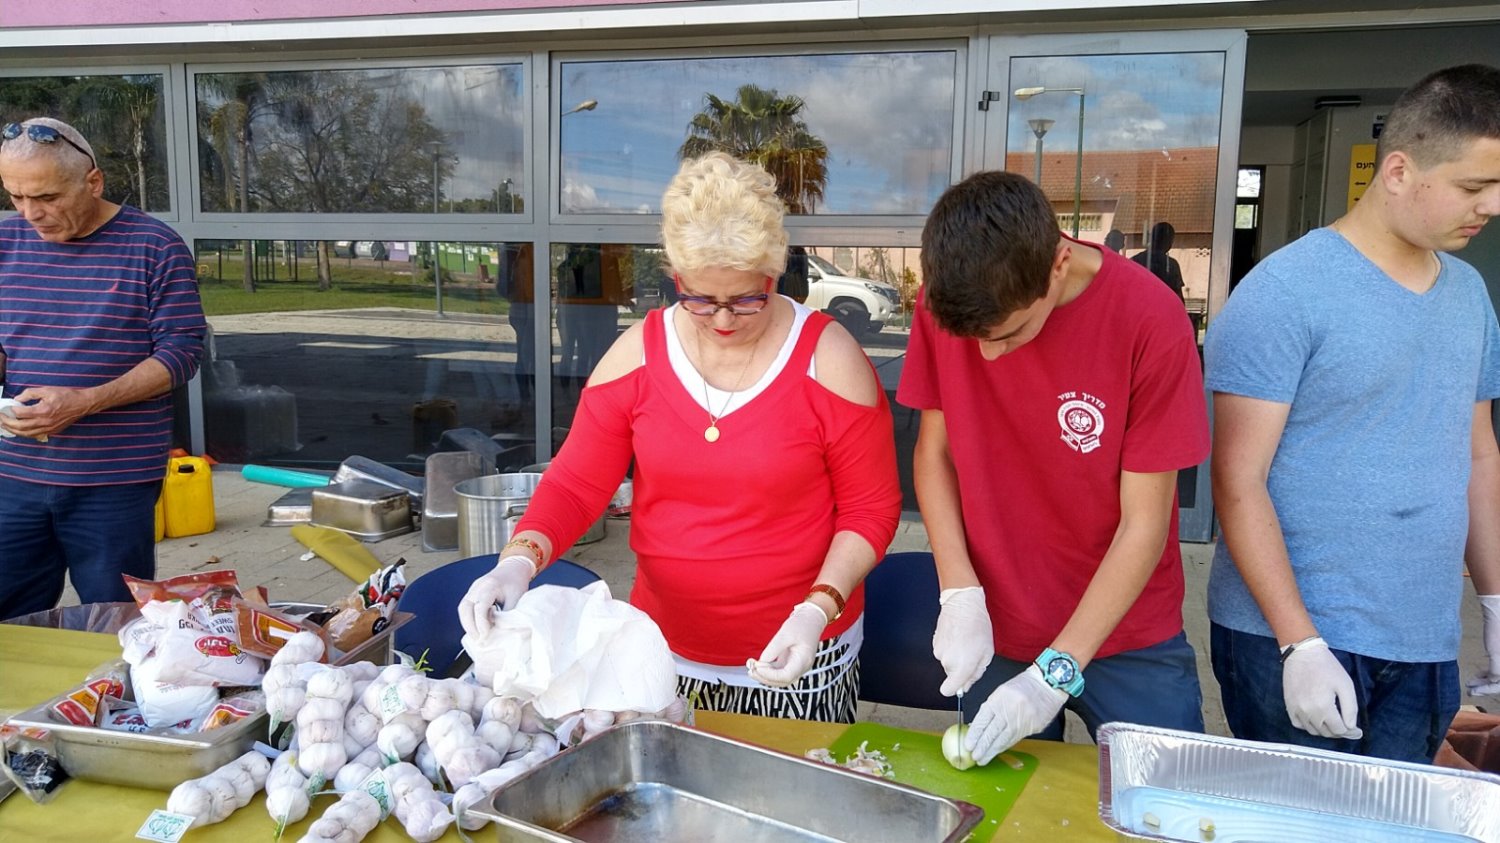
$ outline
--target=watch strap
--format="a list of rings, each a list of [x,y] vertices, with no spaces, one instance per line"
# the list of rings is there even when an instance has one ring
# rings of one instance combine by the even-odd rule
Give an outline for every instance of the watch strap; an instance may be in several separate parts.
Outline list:
[[[1044,679],[1049,686],[1066,693],[1075,698],[1082,694],[1085,684],[1083,673],[1075,658],[1069,654],[1048,647],[1043,650],[1034,663],[1039,669]],[[1061,683],[1052,676],[1049,667],[1052,662],[1061,658],[1072,664],[1073,674],[1071,681]]]

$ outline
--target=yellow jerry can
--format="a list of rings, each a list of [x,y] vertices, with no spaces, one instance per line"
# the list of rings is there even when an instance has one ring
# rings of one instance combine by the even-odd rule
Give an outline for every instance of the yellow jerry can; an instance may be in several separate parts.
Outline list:
[[[188,456],[170,458],[162,495],[166,537],[183,537],[212,532],[215,527],[215,513],[210,463],[200,457]]]

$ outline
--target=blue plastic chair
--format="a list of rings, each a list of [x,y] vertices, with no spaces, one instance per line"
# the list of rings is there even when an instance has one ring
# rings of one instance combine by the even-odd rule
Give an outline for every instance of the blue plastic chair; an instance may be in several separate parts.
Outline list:
[[[474,580],[491,570],[498,561],[498,554],[486,554],[449,563],[418,577],[407,586],[399,601],[399,609],[417,616],[395,632],[395,648],[417,659],[425,652],[432,676],[446,676],[461,652],[462,631],[457,611],[458,604]],[[558,559],[544,568],[533,581],[531,585],[559,585],[580,588],[600,579],[597,574],[565,559]]]
[[[932,639],[939,611],[939,586],[933,557],[930,552],[900,552],[887,554],[865,579],[865,606],[864,639],[860,656],[860,699],[874,703],[938,710],[954,708],[955,700],[938,693],[946,675],[932,652]]]

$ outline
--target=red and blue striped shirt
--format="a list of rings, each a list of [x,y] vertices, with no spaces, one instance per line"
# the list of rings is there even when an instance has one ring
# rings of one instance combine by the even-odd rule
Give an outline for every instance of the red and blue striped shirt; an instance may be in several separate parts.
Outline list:
[[[0,221],[0,349],[5,355],[3,395],[13,397],[31,386],[90,388],[118,379],[148,358],[165,365],[175,387],[192,378],[202,356],[205,327],[192,254],[173,228],[133,208],[124,205],[112,219],[88,236],[62,243],[45,242],[19,215]],[[163,477],[172,431],[172,396],[164,395],[84,417],[43,444],[24,437],[0,438],[0,476],[31,482],[72,486],[105,485],[153,481]]]

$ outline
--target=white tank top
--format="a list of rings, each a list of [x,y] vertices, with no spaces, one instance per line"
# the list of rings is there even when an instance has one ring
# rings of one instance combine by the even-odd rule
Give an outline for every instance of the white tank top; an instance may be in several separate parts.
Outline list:
[[[666,323],[666,338],[669,361],[674,372],[689,394],[706,412],[713,413],[709,406],[725,409],[717,414],[717,418],[723,418],[746,404],[770,386],[786,366],[802,330],[813,310],[794,300],[786,299],[793,306],[794,320],[786,338],[768,369],[755,383],[733,394],[709,385],[692,364],[675,329],[675,315],[678,305],[674,304],[665,311],[663,317]],[[810,360],[807,375],[815,378],[815,361]]]

